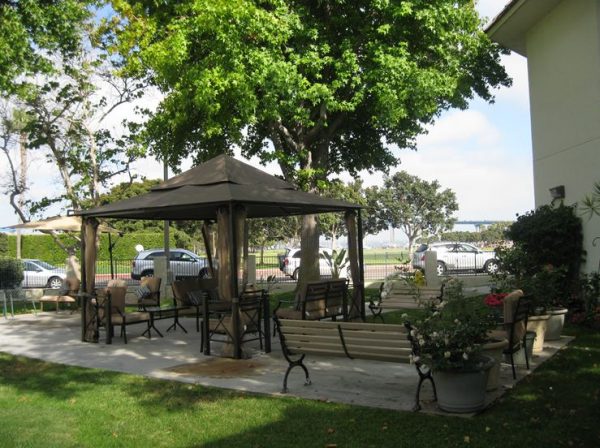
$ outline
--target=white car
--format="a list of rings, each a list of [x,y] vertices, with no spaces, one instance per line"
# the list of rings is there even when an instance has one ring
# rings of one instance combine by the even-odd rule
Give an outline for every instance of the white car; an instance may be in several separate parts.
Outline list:
[[[437,271],[438,275],[443,275],[447,272],[454,271],[478,271],[493,274],[497,272],[499,268],[499,263],[493,251],[483,251],[471,244],[459,242],[437,242],[428,244],[421,244],[413,255],[412,264],[413,268],[423,270],[425,266],[425,251],[435,251],[437,254]]]
[[[24,278],[22,283],[22,287],[27,288],[46,288],[59,289],[61,288],[66,277],[66,270],[52,265],[41,260],[35,259],[23,259],[23,270]]]
[[[300,268],[301,252],[300,248],[287,248],[285,254],[278,256],[280,270],[297,281]],[[328,248],[319,248],[319,258],[320,276],[332,276],[332,270],[324,255],[326,253],[331,254],[332,250]],[[346,262],[342,268],[342,272],[340,273],[340,277],[347,277],[348,262],[346,257]]]

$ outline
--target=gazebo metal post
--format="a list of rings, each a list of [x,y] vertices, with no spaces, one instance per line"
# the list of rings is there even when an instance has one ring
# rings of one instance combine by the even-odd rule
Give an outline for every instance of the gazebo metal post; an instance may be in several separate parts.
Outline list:
[[[230,272],[232,312],[232,332],[233,336],[234,358],[239,360],[241,357],[241,352],[239,320],[239,301],[238,282],[237,249],[238,251],[235,221],[235,211],[234,202],[229,202],[229,229],[230,251]]]
[[[361,311],[361,317],[363,321],[366,319],[365,298],[365,294],[364,275],[364,263],[363,240],[363,230],[362,223],[361,210],[359,207],[357,214],[357,232],[358,254],[360,285],[360,292],[362,300]]]
[[[112,240],[110,232],[108,235],[109,245],[109,251],[110,265],[110,269],[111,279],[114,279],[113,257],[113,245]]]

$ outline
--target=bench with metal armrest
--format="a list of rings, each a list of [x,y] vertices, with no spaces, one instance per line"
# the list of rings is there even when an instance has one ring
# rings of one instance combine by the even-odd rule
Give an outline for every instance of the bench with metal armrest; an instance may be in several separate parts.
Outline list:
[[[402,310],[417,309],[425,305],[438,305],[443,299],[444,286],[438,287],[411,287],[407,285],[394,285],[390,291],[384,291],[383,284],[380,287],[378,296],[369,300],[369,308],[374,316],[379,318],[384,321],[382,313],[385,310]]]
[[[349,322],[315,321],[284,319],[278,319],[275,315],[274,319],[278,330],[283,354],[288,363],[288,367],[283,380],[283,393],[288,392],[287,383],[288,377],[293,367],[300,367],[305,373],[306,385],[311,384],[309,373],[307,368],[303,361],[307,355],[346,357],[352,359],[360,359],[399,363],[414,363],[419,377],[414,410],[420,410],[420,394],[422,383],[426,380],[431,381],[435,398],[437,398],[434,382],[429,369],[418,361],[419,350],[417,342],[410,337],[411,327],[409,323],[404,325]]]

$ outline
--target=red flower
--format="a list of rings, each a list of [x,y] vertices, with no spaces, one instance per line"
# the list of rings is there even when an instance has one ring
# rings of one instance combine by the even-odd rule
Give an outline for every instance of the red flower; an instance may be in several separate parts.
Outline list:
[[[509,294],[503,293],[492,293],[487,295],[484,299],[484,303],[488,306],[493,307],[499,307],[503,306],[503,299]]]

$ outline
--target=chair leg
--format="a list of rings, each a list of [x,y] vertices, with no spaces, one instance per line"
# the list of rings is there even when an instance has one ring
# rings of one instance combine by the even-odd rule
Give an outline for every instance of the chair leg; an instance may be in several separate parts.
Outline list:
[[[123,337],[124,343],[127,344],[127,341],[126,326],[124,321],[123,324],[121,326],[121,330]]]

